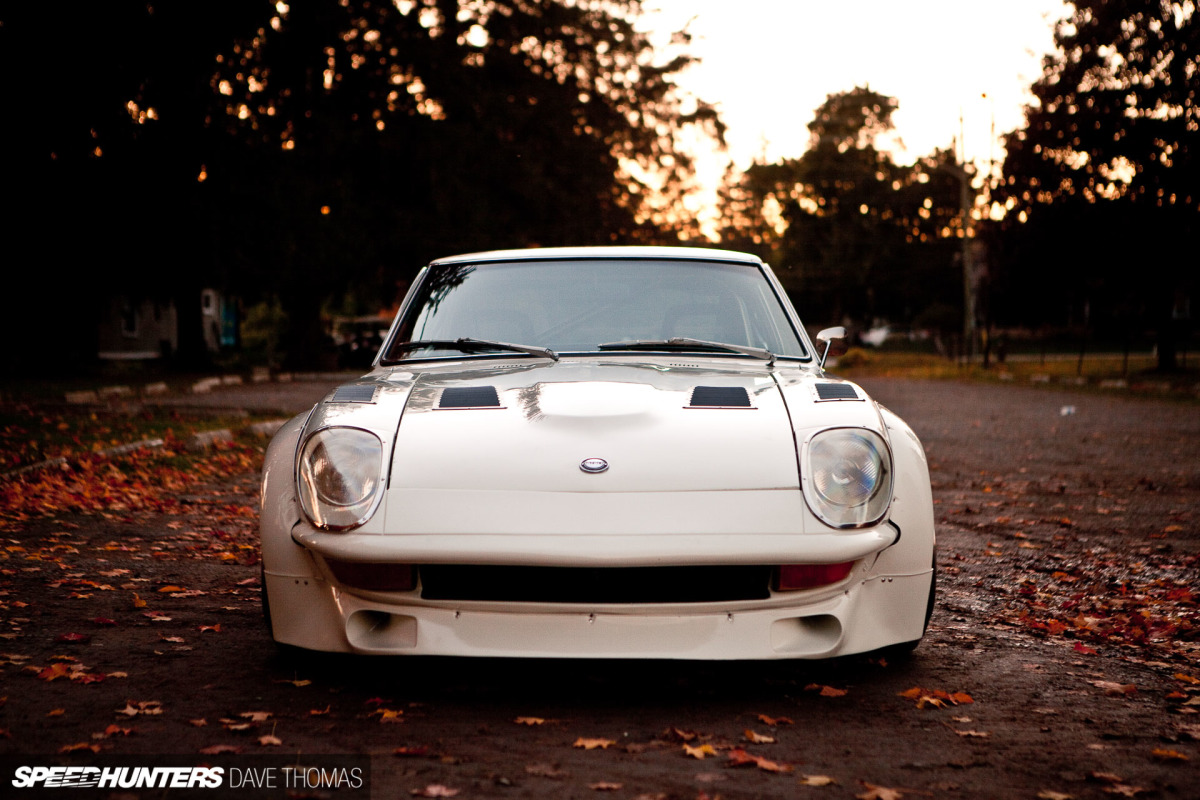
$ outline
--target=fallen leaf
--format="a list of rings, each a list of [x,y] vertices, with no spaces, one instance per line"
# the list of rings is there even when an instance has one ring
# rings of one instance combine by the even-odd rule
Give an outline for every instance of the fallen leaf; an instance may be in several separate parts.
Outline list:
[[[1049,790],[1042,790],[1035,796],[1040,800],[1074,800],[1074,796],[1070,794]]]
[[[789,725],[793,724],[793,720],[787,717],[773,717],[763,714],[757,715],[758,720],[769,726]]]
[[[203,727],[207,725],[207,722],[205,718],[196,718],[188,721],[191,726],[198,727]]]
[[[837,781],[831,777],[823,775],[802,775],[799,781],[800,785],[816,787],[822,787],[832,785],[836,785]]]
[[[402,757],[412,757],[417,758],[426,757],[430,757],[431,754],[427,746],[418,746],[412,747],[402,746],[394,749],[392,754]]]
[[[282,741],[274,735],[265,735],[258,737],[259,746],[282,746]]]
[[[310,685],[312,682],[311,680],[301,679],[290,680],[284,679],[276,679],[274,683],[283,683],[290,684],[297,687],[302,687]]]
[[[685,743],[683,746],[684,753],[688,756],[701,760],[709,756],[716,756],[717,752],[711,744],[704,744],[697,746],[692,746]]]
[[[224,744],[217,744],[199,750],[200,753],[208,755],[233,754],[241,753],[241,748],[237,746]]]
[[[420,789],[414,789],[410,791],[411,795],[419,797],[434,798],[443,798],[454,797],[459,794],[459,790],[450,788],[444,785],[432,784]]]
[[[1133,684],[1121,684],[1116,682],[1106,681],[1089,681],[1092,685],[1103,690],[1106,696],[1131,696],[1137,693],[1137,687]]]
[[[100,744],[84,742],[64,746],[57,752],[64,754],[87,750],[97,754],[102,749]]]
[[[759,734],[747,728],[744,732],[744,736],[749,742],[757,744],[764,744],[775,743],[776,739],[770,736]]]
[[[56,637],[56,642],[65,643],[85,643],[90,642],[91,636],[86,634],[74,633],[64,633]]]
[[[777,773],[789,772],[793,769],[790,765],[782,764],[751,754],[740,748],[735,748],[728,753],[728,767],[754,766],[765,771]]]
[[[46,717],[54,717],[61,716],[65,714],[65,709],[57,708],[58,709],[53,709],[47,713]]]
[[[1185,762],[1190,760],[1188,756],[1178,751],[1169,749],[1160,748],[1156,748],[1151,751],[1151,755],[1157,760],[1164,763],[1173,762]]]
[[[623,784],[619,783],[601,781],[601,782],[592,783],[588,785],[590,789],[598,791],[616,791],[623,788]]]
[[[545,723],[545,719],[536,717],[518,717],[514,719],[515,724],[530,726],[537,726]]]
[[[574,742],[573,747],[589,750],[598,749],[606,749],[612,745],[616,744],[615,740],[592,738],[584,738],[580,737]]]
[[[266,721],[273,716],[272,712],[266,711],[251,711],[249,712],[243,712],[238,715],[240,717],[257,723]]]
[[[68,677],[70,673],[70,669],[68,665],[64,663],[57,663],[43,669],[37,673],[37,678],[47,681],[52,681],[64,677]]]
[[[989,738],[991,733],[972,730],[953,730],[958,736],[966,738]]]
[[[569,776],[569,773],[551,765],[545,764],[533,764],[525,766],[525,772],[530,775],[536,777],[543,777],[558,780],[564,779]]]
[[[894,789],[862,782],[867,791],[855,796],[859,800],[901,800],[903,794],[901,791]]]

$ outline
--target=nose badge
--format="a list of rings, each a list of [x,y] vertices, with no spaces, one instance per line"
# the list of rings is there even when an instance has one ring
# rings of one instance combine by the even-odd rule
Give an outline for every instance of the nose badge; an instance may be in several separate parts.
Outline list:
[[[587,458],[582,461],[580,465],[581,470],[588,473],[601,473],[606,471],[609,466],[607,461],[601,458]]]

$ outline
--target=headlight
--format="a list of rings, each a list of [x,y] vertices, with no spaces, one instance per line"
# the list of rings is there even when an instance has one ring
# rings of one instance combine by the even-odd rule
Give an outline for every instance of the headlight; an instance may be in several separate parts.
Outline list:
[[[808,442],[804,487],[805,498],[812,511],[826,524],[836,528],[864,527],[877,523],[884,515],[890,503],[892,493],[891,458],[886,444],[880,436],[870,431],[858,429],[831,429],[817,434]]]
[[[345,530],[361,526],[373,514],[382,486],[382,443],[374,434],[355,428],[335,427],[321,430],[309,437],[300,454],[297,478],[299,496],[304,513],[316,527],[329,530]]]

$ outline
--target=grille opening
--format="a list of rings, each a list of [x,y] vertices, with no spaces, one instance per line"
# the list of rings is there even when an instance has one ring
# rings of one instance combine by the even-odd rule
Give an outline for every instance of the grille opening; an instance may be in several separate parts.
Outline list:
[[[772,568],[768,566],[716,566],[597,568],[471,565],[424,565],[419,567],[422,598],[432,600],[485,601],[523,603],[636,604],[725,602],[769,598]]]

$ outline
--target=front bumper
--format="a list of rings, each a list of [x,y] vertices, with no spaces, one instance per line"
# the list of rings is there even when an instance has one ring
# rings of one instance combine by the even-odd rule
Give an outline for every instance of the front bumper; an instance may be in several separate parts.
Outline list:
[[[367,654],[517,657],[692,659],[696,660],[822,658],[872,650],[921,638],[932,570],[905,575],[869,575],[860,567],[844,582],[831,588],[776,594],[767,600],[685,605],[568,605],[435,601],[344,590],[326,578],[266,574],[266,590],[270,593],[275,639],[282,643],[318,650]]]

